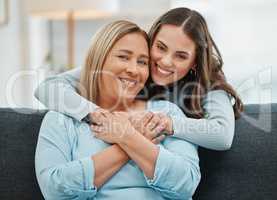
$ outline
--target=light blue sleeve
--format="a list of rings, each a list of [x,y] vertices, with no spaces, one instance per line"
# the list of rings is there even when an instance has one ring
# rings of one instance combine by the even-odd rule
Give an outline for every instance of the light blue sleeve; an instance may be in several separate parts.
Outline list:
[[[38,182],[43,195],[45,199],[60,199],[58,200],[67,199],[65,200],[74,199],[86,199],[94,197],[96,195],[97,189],[93,184],[94,176],[94,164],[92,158],[88,157],[78,160],[72,160],[71,157],[72,145],[73,137],[67,127],[68,117],[52,111],[47,113],[43,120],[39,135],[35,157],[35,169]]]
[[[71,70],[55,76],[50,77],[45,80],[41,83],[39,85],[36,89],[34,94],[37,99],[49,109],[65,114],[74,118],[80,121],[88,114],[93,111],[99,107],[95,104],[89,101],[85,98],[81,96],[77,93],[77,88],[80,81],[81,68],[77,68],[72,70]]]
[[[196,145],[190,143],[182,139],[171,137],[167,137],[159,146],[159,152],[158,157],[155,166],[154,179],[149,179],[145,176],[147,182],[149,186],[158,191],[165,197],[171,199],[190,199],[193,195],[200,181],[201,177],[200,169],[199,164],[198,149]],[[170,104],[170,108],[172,115],[180,116],[183,114],[181,110],[175,109],[171,107],[178,107],[174,104]]]
[[[215,90],[207,93],[206,97],[203,99],[202,104],[205,113],[205,117],[200,119],[189,118],[184,115],[180,117],[181,116],[176,116],[172,117],[173,123],[174,137],[181,138],[200,146],[208,149],[217,150],[227,150],[231,148],[232,142],[234,137],[235,121],[234,113],[229,95],[225,91],[221,90]]]

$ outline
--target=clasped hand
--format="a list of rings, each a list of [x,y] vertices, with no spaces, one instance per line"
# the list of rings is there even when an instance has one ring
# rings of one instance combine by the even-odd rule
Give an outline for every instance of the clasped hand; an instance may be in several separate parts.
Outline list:
[[[115,143],[120,143],[127,139],[131,134],[141,134],[152,142],[156,144],[160,143],[168,135],[172,134],[172,122],[170,117],[161,113],[146,112],[144,111],[128,113],[126,112],[110,112],[106,110],[99,108],[94,112],[89,115],[93,123],[91,127],[95,136],[96,137],[108,143],[114,144]]]

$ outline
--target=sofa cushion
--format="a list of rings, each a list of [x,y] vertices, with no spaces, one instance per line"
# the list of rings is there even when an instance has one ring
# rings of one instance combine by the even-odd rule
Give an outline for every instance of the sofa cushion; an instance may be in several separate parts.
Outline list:
[[[220,152],[207,150],[202,148],[199,149],[200,162],[202,178],[201,182],[194,196],[194,199],[205,200],[211,200],[216,199],[229,200],[240,199],[244,200],[249,199],[254,200],[266,199],[270,200],[277,199],[277,104],[268,104],[264,105],[248,105],[245,107],[245,111],[242,117],[236,121],[235,135],[232,147],[229,151]]]
[[[26,200],[37,199],[35,200],[43,199],[38,186],[36,179],[34,165],[34,158],[37,139],[41,122],[46,111],[38,111],[27,109],[0,109],[0,181],[0,200],[6,200],[19,199]]]

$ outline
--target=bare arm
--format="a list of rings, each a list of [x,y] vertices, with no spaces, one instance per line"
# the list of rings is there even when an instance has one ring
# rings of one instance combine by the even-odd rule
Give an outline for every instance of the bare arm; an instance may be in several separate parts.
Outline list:
[[[93,156],[92,157],[92,158],[94,162],[94,169],[95,173],[94,184],[97,188],[99,188],[112,176],[123,166],[128,162],[129,158],[127,154],[117,145],[112,145],[101,152]]]
[[[134,130],[134,132],[130,134],[122,140],[119,144],[122,149],[132,158],[145,174],[148,178],[152,179],[154,175],[155,168],[155,164],[159,153],[159,149],[156,145],[152,143],[138,132]]]

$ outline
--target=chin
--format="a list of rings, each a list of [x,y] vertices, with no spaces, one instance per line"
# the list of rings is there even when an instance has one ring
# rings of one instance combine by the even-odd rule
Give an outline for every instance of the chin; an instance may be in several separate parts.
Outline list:
[[[152,75],[152,79],[155,84],[161,86],[165,86],[169,84],[169,83],[162,78],[155,75]]]
[[[156,67],[151,67],[151,75],[153,82],[157,85],[161,86],[165,86],[169,84],[168,81],[166,81],[164,77],[159,76],[155,68]]]
[[[136,94],[132,93],[128,93],[123,95],[122,94],[121,99],[124,101],[131,101],[135,99],[137,95],[136,96],[137,92]]]

